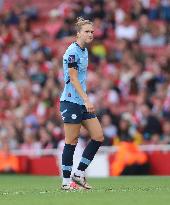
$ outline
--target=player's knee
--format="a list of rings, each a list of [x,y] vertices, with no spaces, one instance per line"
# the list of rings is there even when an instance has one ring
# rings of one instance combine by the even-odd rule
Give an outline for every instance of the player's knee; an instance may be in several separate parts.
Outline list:
[[[99,140],[102,144],[104,141],[104,136],[102,135],[99,139]]]
[[[95,134],[97,135],[92,136],[91,138],[94,140],[98,141],[102,143],[104,142],[104,136],[102,130],[101,131],[97,131],[99,132]]]
[[[76,138],[72,138],[74,139],[65,139],[65,143],[67,144],[76,145],[78,141],[78,139]]]
[[[100,136],[97,136],[91,139],[98,141],[102,143],[104,142],[104,136],[102,135],[98,135]]]

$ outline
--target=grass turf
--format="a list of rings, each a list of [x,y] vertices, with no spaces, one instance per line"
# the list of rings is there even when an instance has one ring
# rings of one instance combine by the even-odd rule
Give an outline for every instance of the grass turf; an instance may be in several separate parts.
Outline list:
[[[116,178],[96,179],[89,179],[90,184],[94,186],[93,190],[88,191],[70,192],[65,192],[60,190],[61,179],[56,177],[36,176],[10,175],[0,175],[0,205],[67,205],[89,205],[93,204],[98,205],[152,205],[163,205],[169,203],[170,199],[170,177],[155,177],[151,176],[141,177],[120,177]]]

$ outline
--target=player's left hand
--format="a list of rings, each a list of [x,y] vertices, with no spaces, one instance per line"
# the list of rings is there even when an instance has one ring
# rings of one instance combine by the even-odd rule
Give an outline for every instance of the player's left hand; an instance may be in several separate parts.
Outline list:
[[[85,102],[85,106],[87,110],[87,112],[92,113],[96,112],[95,111],[94,105],[88,100],[86,101]]]

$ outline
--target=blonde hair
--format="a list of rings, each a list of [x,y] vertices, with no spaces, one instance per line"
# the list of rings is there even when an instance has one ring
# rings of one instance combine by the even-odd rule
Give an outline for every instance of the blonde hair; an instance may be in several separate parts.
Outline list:
[[[76,30],[78,33],[81,29],[83,25],[88,24],[93,25],[92,21],[88,20],[86,20],[82,17],[78,17],[77,19],[77,23],[76,21],[75,25]]]

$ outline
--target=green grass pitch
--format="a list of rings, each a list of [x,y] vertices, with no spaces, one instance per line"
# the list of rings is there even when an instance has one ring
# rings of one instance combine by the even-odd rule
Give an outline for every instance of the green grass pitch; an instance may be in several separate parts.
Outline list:
[[[155,177],[151,176],[141,177],[120,177],[100,179],[89,179],[90,184],[93,185],[93,190],[88,191],[70,192],[65,192],[60,190],[61,179],[57,177],[37,176],[13,175],[0,175],[0,205],[67,205],[107,205],[165,205],[170,203],[170,177]]]

